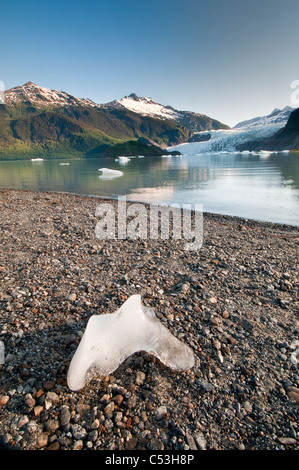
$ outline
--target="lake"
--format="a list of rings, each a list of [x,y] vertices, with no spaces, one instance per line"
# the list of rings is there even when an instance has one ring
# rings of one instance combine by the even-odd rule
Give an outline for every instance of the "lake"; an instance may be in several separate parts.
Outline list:
[[[299,226],[299,153],[250,154],[238,153],[226,153],[193,155],[189,153],[182,156],[162,157],[131,158],[126,161],[110,159],[75,159],[32,161],[0,161],[0,187],[44,191],[61,191],[89,195],[109,197],[126,196],[128,200],[136,200],[144,202],[190,204],[202,204],[204,212],[209,212],[243,217],[257,220],[289,224]],[[97,171],[101,168],[122,171],[121,176],[107,172]]]

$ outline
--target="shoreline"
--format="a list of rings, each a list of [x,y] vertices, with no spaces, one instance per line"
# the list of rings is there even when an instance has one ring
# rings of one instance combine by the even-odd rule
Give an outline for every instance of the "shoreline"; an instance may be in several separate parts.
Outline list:
[[[278,222],[265,221],[257,219],[248,218],[244,216],[240,216],[227,214],[223,214],[216,212],[203,211],[203,217],[215,218],[216,219],[226,219],[237,222],[255,225],[262,225],[269,228],[278,228],[283,229],[298,230],[299,226],[296,225]],[[29,189],[1,188],[0,186],[0,194],[5,191],[12,192],[16,191],[22,193],[29,193],[57,195],[67,195],[85,198],[89,198],[97,200],[110,201],[114,204],[118,201],[117,196],[114,197],[108,196],[78,193],[70,191],[41,191]],[[141,200],[132,200],[126,198],[126,202],[130,204],[139,203],[149,208],[150,205],[156,206],[165,205],[170,208],[171,204],[161,203],[153,203],[145,202]],[[194,213],[193,208],[190,212]]]
[[[94,237],[98,199],[117,205],[117,199],[61,192],[40,192],[28,190],[0,189],[1,217],[1,243],[0,338],[5,348],[5,361],[0,367],[0,437],[11,449],[92,450],[250,450],[299,450],[298,410],[299,380],[296,351],[299,327],[298,316],[298,227],[203,212],[203,246],[193,253],[183,249],[184,240],[152,240],[148,239],[100,240]],[[158,318],[169,331],[192,349],[195,359],[195,366],[182,374],[171,370],[150,354],[140,352],[126,359],[115,372],[108,376],[94,379],[78,392],[69,391],[66,381],[67,369],[91,315],[114,313],[135,292],[142,296],[142,303],[153,308]]]

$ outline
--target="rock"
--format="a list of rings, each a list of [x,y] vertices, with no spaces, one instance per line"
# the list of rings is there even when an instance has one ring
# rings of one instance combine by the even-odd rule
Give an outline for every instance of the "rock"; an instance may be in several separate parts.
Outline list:
[[[136,380],[135,382],[137,386],[139,386],[143,384],[145,380],[146,376],[146,374],[142,371],[138,370],[136,376]]]
[[[207,448],[206,440],[203,434],[201,433],[197,433],[195,434],[194,435],[194,440],[196,444],[198,449],[201,450],[206,450]]]
[[[90,427],[91,430],[94,430],[99,429],[100,425],[100,423],[99,419],[95,419],[92,423]]]
[[[155,417],[158,419],[164,419],[167,414],[167,410],[166,406],[160,406],[160,407],[156,409],[155,413]]]
[[[38,449],[43,447],[47,446],[48,442],[48,435],[44,433],[38,435],[36,439],[37,447]]]
[[[278,440],[281,444],[286,445],[293,445],[297,444],[297,440],[293,438],[287,437],[279,437]]]
[[[148,450],[154,451],[157,450],[164,450],[164,446],[163,442],[159,439],[155,438],[153,438],[148,442],[147,446]]]
[[[190,434],[186,434],[185,438],[186,438],[187,443],[191,451],[192,450],[197,450],[197,447],[194,439]]]
[[[57,420],[53,419],[48,419],[44,424],[44,431],[46,432],[50,432],[50,433],[54,431],[59,428],[59,424]]]
[[[70,423],[71,415],[69,410],[67,406],[65,405],[61,408],[60,415],[60,422],[62,426],[66,426]]]
[[[137,445],[137,441],[138,443],[137,439],[132,437],[133,438],[131,438],[127,441],[125,445],[125,449],[130,450],[134,450]]]
[[[108,403],[104,409],[104,413],[106,414],[113,413],[113,412],[115,408],[115,403],[112,401]]]
[[[73,437],[77,440],[83,440],[86,438],[87,434],[87,432],[85,428],[79,424],[74,424],[71,426],[71,430]]]
[[[72,446],[72,450],[82,450],[83,446],[83,441],[81,440],[77,440]]]
[[[126,404],[128,409],[132,409],[136,406],[137,400],[135,396],[130,396],[132,397],[129,397]]]
[[[299,389],[293,386],[289,386],[287,390],[287,394],[289,398],[294,400],[298,402],[299,400]]]
[[[32,396],[31,394],[27,394],[25,397],[25,402],[28,407],[28,408],[32,409],[35,405],[35,400]]]
[[[118,394],[112,398],[112,399],[115,404],[115,406],[120,407],[122,403],[124,398],[123,395],[119,394]]]
[[[67,296],[67,300],[70,302],[75,302],[77,298],[77,295],[75,293],[71,293]]]
[[[60,445],[58,441],[56,441],[54,442],[48,446],[46,450],[55,451],[60,449]]]
[[[48,392],[45,398],[45,409],[48,410],[53,406],[56,406],[60,400],[58,395],[54,392]]]
[[[29,421],[29,418],[25,415],[24,415],[20,417],[18,421],[18,428],[20,429],[24,427]]]
[[[0,398],[0,407],[2,407],[8,403],[10,397],[7,395],[2,395]]]
[[[47,381],[43,383],[43,388],[47,391],[52,390],[50,389],[54,388],[55,384],[55,381]]]
[[[34,416],[36,416],[36,417],[40,415],[41,414],[43,410],[43,406],[39,405],[38,405],[34,407],[33,410]]]

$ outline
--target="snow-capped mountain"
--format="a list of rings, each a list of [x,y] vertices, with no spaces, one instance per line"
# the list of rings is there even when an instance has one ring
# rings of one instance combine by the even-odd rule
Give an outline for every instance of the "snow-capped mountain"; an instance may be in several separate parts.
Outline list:
[[[136,113],[146,116],[156,117],[164,119],[175,119],[175,120],[179,118],[179,112],[170,106],[165,106],[158,103],[151,98],[142,97],[138,97],[134,92],[128,96],[126,96],[118,100],[117,99],[105,105],[108,107],[125,108]]]
[[[164,120],[174,121],[178,125],[186,127],[190,132],[197,132],[202,130],[219,129],[228,129],[228,126],[206,115],[193,112],[176,110],[170,106],[165,106],[156,102],[151,98],[139,97],[133,93],[120,99],[117,99],[108,103],[99,104],[89,99],[78,98],[66,92],[54,90],[39,86],[32,82],[28,82],[23,85],[12,88],[4,92],[4,103],[7,105],[16,105],[20,103],[31,105],[37,108],[46,107],[69,107],[73,106],[90,107],[109,110],[114,109],[123,110],[133,112],[140,116]]]
[[[275,109],[268,115],[256,117],[249,120],[243,121],[234,126],[234,129],[249,128],[264,126],[273,125],[279,124],[281,127],[285,126],[292,112],[296,109],[286,105],[283,109]]]
[[[88,99],[81,99],[65,92],[48,89],[37,85],[29,81],[23,85],[12,88],[4,92],[4,103],[8,105],[15,105],[19,103],[27,103],[37,107],[42,106],[58,107],[65,106],[88,106],[97,107],[101,106]]]
[[[109,108],[125,109],[143,116],[147,116],[158,119],[168,120],[172,120],[181,125],[185,126],[193,132],[197,132],[202,130],[219,129],[228,129],[228,126],[206,115],[188,111],[183,111],[177,110],[167,104],[167,106],[163,105],[148,97],[140,97],[133,93],[118,100],[117,99],[102,106]]]

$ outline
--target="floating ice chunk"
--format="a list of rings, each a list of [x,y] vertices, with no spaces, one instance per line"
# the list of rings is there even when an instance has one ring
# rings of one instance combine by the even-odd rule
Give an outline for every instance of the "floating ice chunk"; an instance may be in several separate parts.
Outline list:
[[[123,176],[123,172],[119,170],[110,169],[106,168],[102,168],[97,171],[101,171],[102,173],[103,174],[99,175],[99,179],[112,179]]]
[[[110,169],[106,168],[101,168],[97,170],[102,172],[103,173],[108,174],[121,175],[119,176],[123,175],[123,172],[119,170]]]
[[[151,308],[142,305],[140,294],[130,296],[123,305],[115,312],[111,314],[97,315],[90,317],[85,331],[70,364],[67,376],[67,382],[70,390],[79,390],[90,380],[95,376],[101,376],[108,375],[117,369],[124,360],[134,353],[144,351],[154,355],[167,366],[178,371],[184,371],[194,366],[194,358],[192,350],[186,345],[172,335],[160,322]]]

